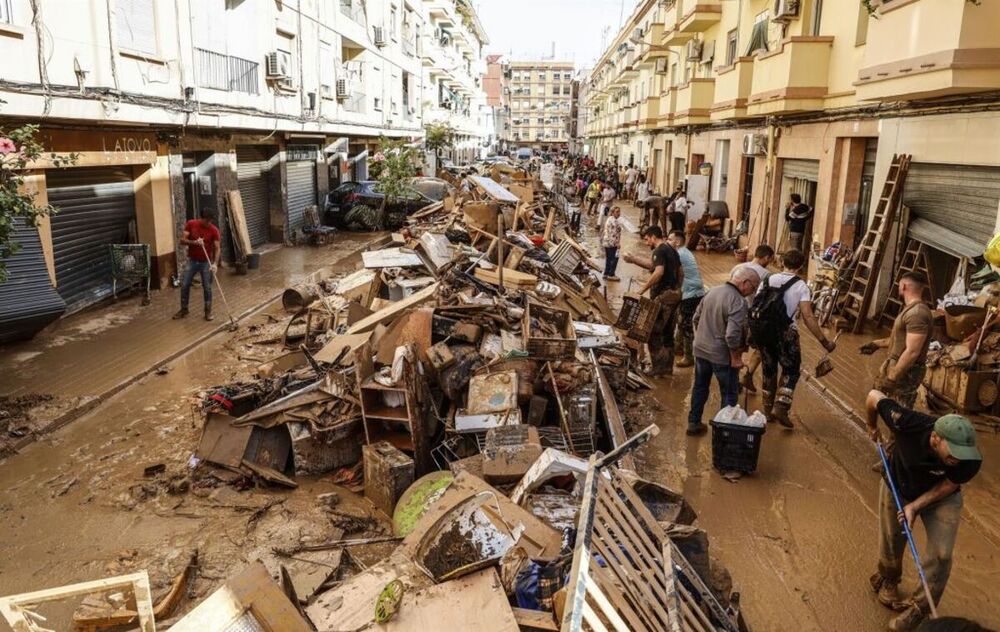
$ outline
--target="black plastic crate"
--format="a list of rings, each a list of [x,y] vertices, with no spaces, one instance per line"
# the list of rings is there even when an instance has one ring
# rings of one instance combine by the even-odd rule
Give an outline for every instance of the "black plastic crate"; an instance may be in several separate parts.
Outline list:
[[[765,427],[758,428],[712,421],[711,425],[712,429],[712,446],[713,466],[720,471],[733,471],[750,474],[756,470]]]

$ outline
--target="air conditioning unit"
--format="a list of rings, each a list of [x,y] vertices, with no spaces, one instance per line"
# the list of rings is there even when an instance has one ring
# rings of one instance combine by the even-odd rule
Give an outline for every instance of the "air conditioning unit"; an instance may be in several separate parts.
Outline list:
[[[656,59],[655,70],[656,74],[666,74],[668,69],[668,59],[664,57]]]
[[[380,26],[374,26],[374,42],[376,46],[381,47],[385,46],[386,43],[385,38],[384,28]]]
[[[691,61],[700,61],[702,55],[703,43],[701,40],[690,40],[686,46],[686,60]]]
[[[338,79],[336,82],[336,97],[339,99],[345,99],[349,97],[347,81],[346,79]]]
[[[284,78],[289,76],[290,72],[287,59],[284,55],[276,51],[267,54],[266,59],[266,76],[269,78]]]
[[[800,0],[775,0],[774,12],[773,13],[775,21],[786,21],[798,16]]]
[[[750,156],[765,155],[767,151],[766,146],[766,140],[763,134],[759,134],[749,133],[744,135],[743,140],[743,154],[746,156]]]
[[[644,34],[643,29],[640,27],[635,28],[631,37],[631,41],[637,43],[641,42]]]

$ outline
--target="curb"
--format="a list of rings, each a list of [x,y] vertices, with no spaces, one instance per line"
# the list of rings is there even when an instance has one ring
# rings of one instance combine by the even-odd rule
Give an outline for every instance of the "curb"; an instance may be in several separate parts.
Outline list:
[[[155,362],[146,368],[60,415],[44,426],[35,430],[10,445],[10,452],[0,462],[11,456],[45,436],[66,426],[94,410],[114,396],[124,391],[160,368],[187,354],[217,335],[228,330],[230,321],[226,320],[213,329],[198,337],[182,348]],[[276,294],[234,316],[235,321],[239,323],[269,307],[281,299],[284,288]],[[333,265],[346,262],[357,257],[371,246],[371,243],[365,243],[336,260],[320,267],[307,278],[314,282],[319,274]]]

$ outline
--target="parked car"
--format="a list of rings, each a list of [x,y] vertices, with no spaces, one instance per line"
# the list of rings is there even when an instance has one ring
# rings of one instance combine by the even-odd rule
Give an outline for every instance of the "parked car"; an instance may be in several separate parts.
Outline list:
[[[385,210],[384,218],[379,215],[386,194],[380,189],[381,183],[377,181],[347,182],[342,184],[328,193],[324,210],[324,224],[354,230],[370,230],[397,229],[405,223],[406,217],[434,202],[441,201],[452,188],[450,184],[443,180],[427,177],[418,177],[411,180],[402,197],[391,202]]]

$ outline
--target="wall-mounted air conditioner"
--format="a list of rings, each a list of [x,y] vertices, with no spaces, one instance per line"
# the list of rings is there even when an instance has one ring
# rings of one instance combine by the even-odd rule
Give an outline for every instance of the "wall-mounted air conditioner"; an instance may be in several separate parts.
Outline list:
[[[743,155],[748,156],[766,155],[767,150],[765,137],[761,134],[748,133],[743,136]]]
[[[774,12],[773,13],[775,21],[786,21],[798,16],[800,0],[775,0]]]
[[[703,42],[700,40],[690,40],[686,46],[686,59],[689,61],[700,61],[701,59],[703,48]]]
[[[269,78],[287,78],[290,74],[290,70],[288,66],[288,60],[285,55],[276,51],[274,51],[267,54],[266,59],[266,76]]]
[[[385,38],[384,28],[380,26],[376,26],[373,28],[374,32],[374,42],[376,46],[381,47],[385,46],[386,43]]]
[[[336,82],[336,97],[339,99],[345,99],[349,96],[347,83],[346,79],[338,79]]]

